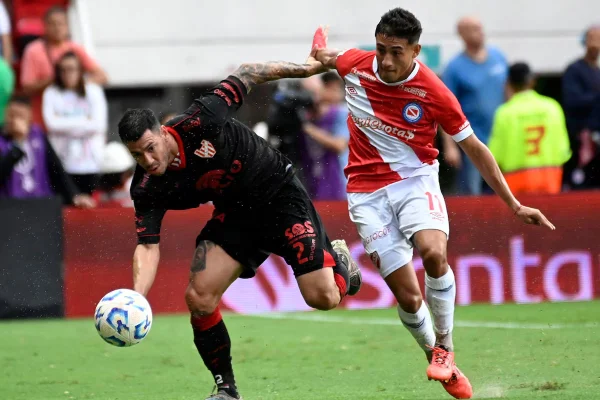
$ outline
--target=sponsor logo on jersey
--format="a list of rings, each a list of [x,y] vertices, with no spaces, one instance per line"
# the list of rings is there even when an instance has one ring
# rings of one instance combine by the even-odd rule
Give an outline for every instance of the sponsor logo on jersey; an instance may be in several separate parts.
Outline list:
[[[365,118],[359,118],[351,114],[352,121],[359,127],[364,127],[381,130],[388,134],[409,140],[413,139],[415,135],[414,131],[410,131],[404,130],[385,124],[380,120],[376,118],[367,117]]]
[[[235,175],[241,171],[242,171],[242,163],[238,160],[234,160],[228,171],[224,170],[212,170],[202,175],[197,181],[195,186],[198,191],[207,190],[212,190],[218,194],[222,194],[224,189],[228,188],[235,180]]]
[[[350,86],[345,88],[347,92],[349,97],[353,99],[355,98],[354,96],[358,95],[358,93],[356,89],[354,87]]]
[[[402,112],[403,117],[407,122],[412,123],[416,123],[422,118],[423,114],[423,110],[419,104],[414,102],[412,102],[405,105]]]
[[[378,81],[377,80],[374,76],[365,72],[361,71],[359,71],[355,66],[353,69],[352,67],[351,73],[356,75],[361,78],[374,82]]]
[[[399,87],[406,92],[410,93],[419,97],[424,98],[426,97],[427,93],[425,90],[412,87],[409,87],[402,85]]]
[[[226,101],[227,105],[230,106],[232,105],[232,101],[231,100],[223,91],[219,89],[215,89],[214,92],[215,94],[219,96]]]
[[[194,154],[199,157],[204,158],[213,158],[216,153],[216,151],[214,147],[210,142],[206,140],[202,140],[200,148],[194,151]]]
[[[296,223],[292,226],[286,229],[284,233],[289,242],[289,243],[293,244],[299,240],[309,237],[315,237],[316,235],[314,228],[309,220],[302,223]]]

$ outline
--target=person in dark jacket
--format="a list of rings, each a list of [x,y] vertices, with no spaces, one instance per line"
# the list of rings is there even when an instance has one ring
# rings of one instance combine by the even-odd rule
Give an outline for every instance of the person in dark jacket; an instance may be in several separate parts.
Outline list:
[[[564,183],[575,189],[581,188],[600,187],[600,152],[596,150],[600,148],[600,95],[600,69],[599,65],[600,49],[600,25],[589,27],[584,36],[586,51],[584,57],[570,64],[564,74],[562,83],[563,95],[563,103],[573,156],[565,166],[563,177]]]

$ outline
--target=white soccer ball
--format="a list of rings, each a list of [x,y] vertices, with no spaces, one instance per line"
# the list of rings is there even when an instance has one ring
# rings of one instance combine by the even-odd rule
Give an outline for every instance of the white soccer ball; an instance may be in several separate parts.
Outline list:
[[[152,311],[148,302],[144,296],[130,289],[117,289],[107,294],[101,299],[97,305],[95,313],[95,325],[98,332],[103,340],[112,345],[120,347],[126,347],[134,345],[138,343],[144,339],[150,331],[152,323]]]

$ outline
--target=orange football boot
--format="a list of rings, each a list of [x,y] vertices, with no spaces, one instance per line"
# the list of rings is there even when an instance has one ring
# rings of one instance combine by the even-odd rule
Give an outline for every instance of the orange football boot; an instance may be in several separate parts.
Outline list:
[[[430,364],[427,369],[427,375],[430,380],[444,381],[448,381],[452,378],[454,362],[454,353],[446,351],[446,350],[440,347],[432,347],[432,359]]]
[[[453,362],[453,369],[451,379],[447,381],[440,381],[445,390],[452,396],[457,399],[470,399],[473,394],[473,390],[469,380],[458,368]]]

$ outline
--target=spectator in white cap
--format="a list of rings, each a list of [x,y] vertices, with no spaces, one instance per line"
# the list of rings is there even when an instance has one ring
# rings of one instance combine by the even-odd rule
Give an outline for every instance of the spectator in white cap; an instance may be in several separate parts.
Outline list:
[[[135,161],[130,154],[126,146],[119,142],[114,141],[107,144],[104,151],[104,155],[101,167],[101,178],[98,190],[94,192],[94,197],[97,202],[99,207],[133,207],[133,203],[130,196],[130,187],[135,167]]]

